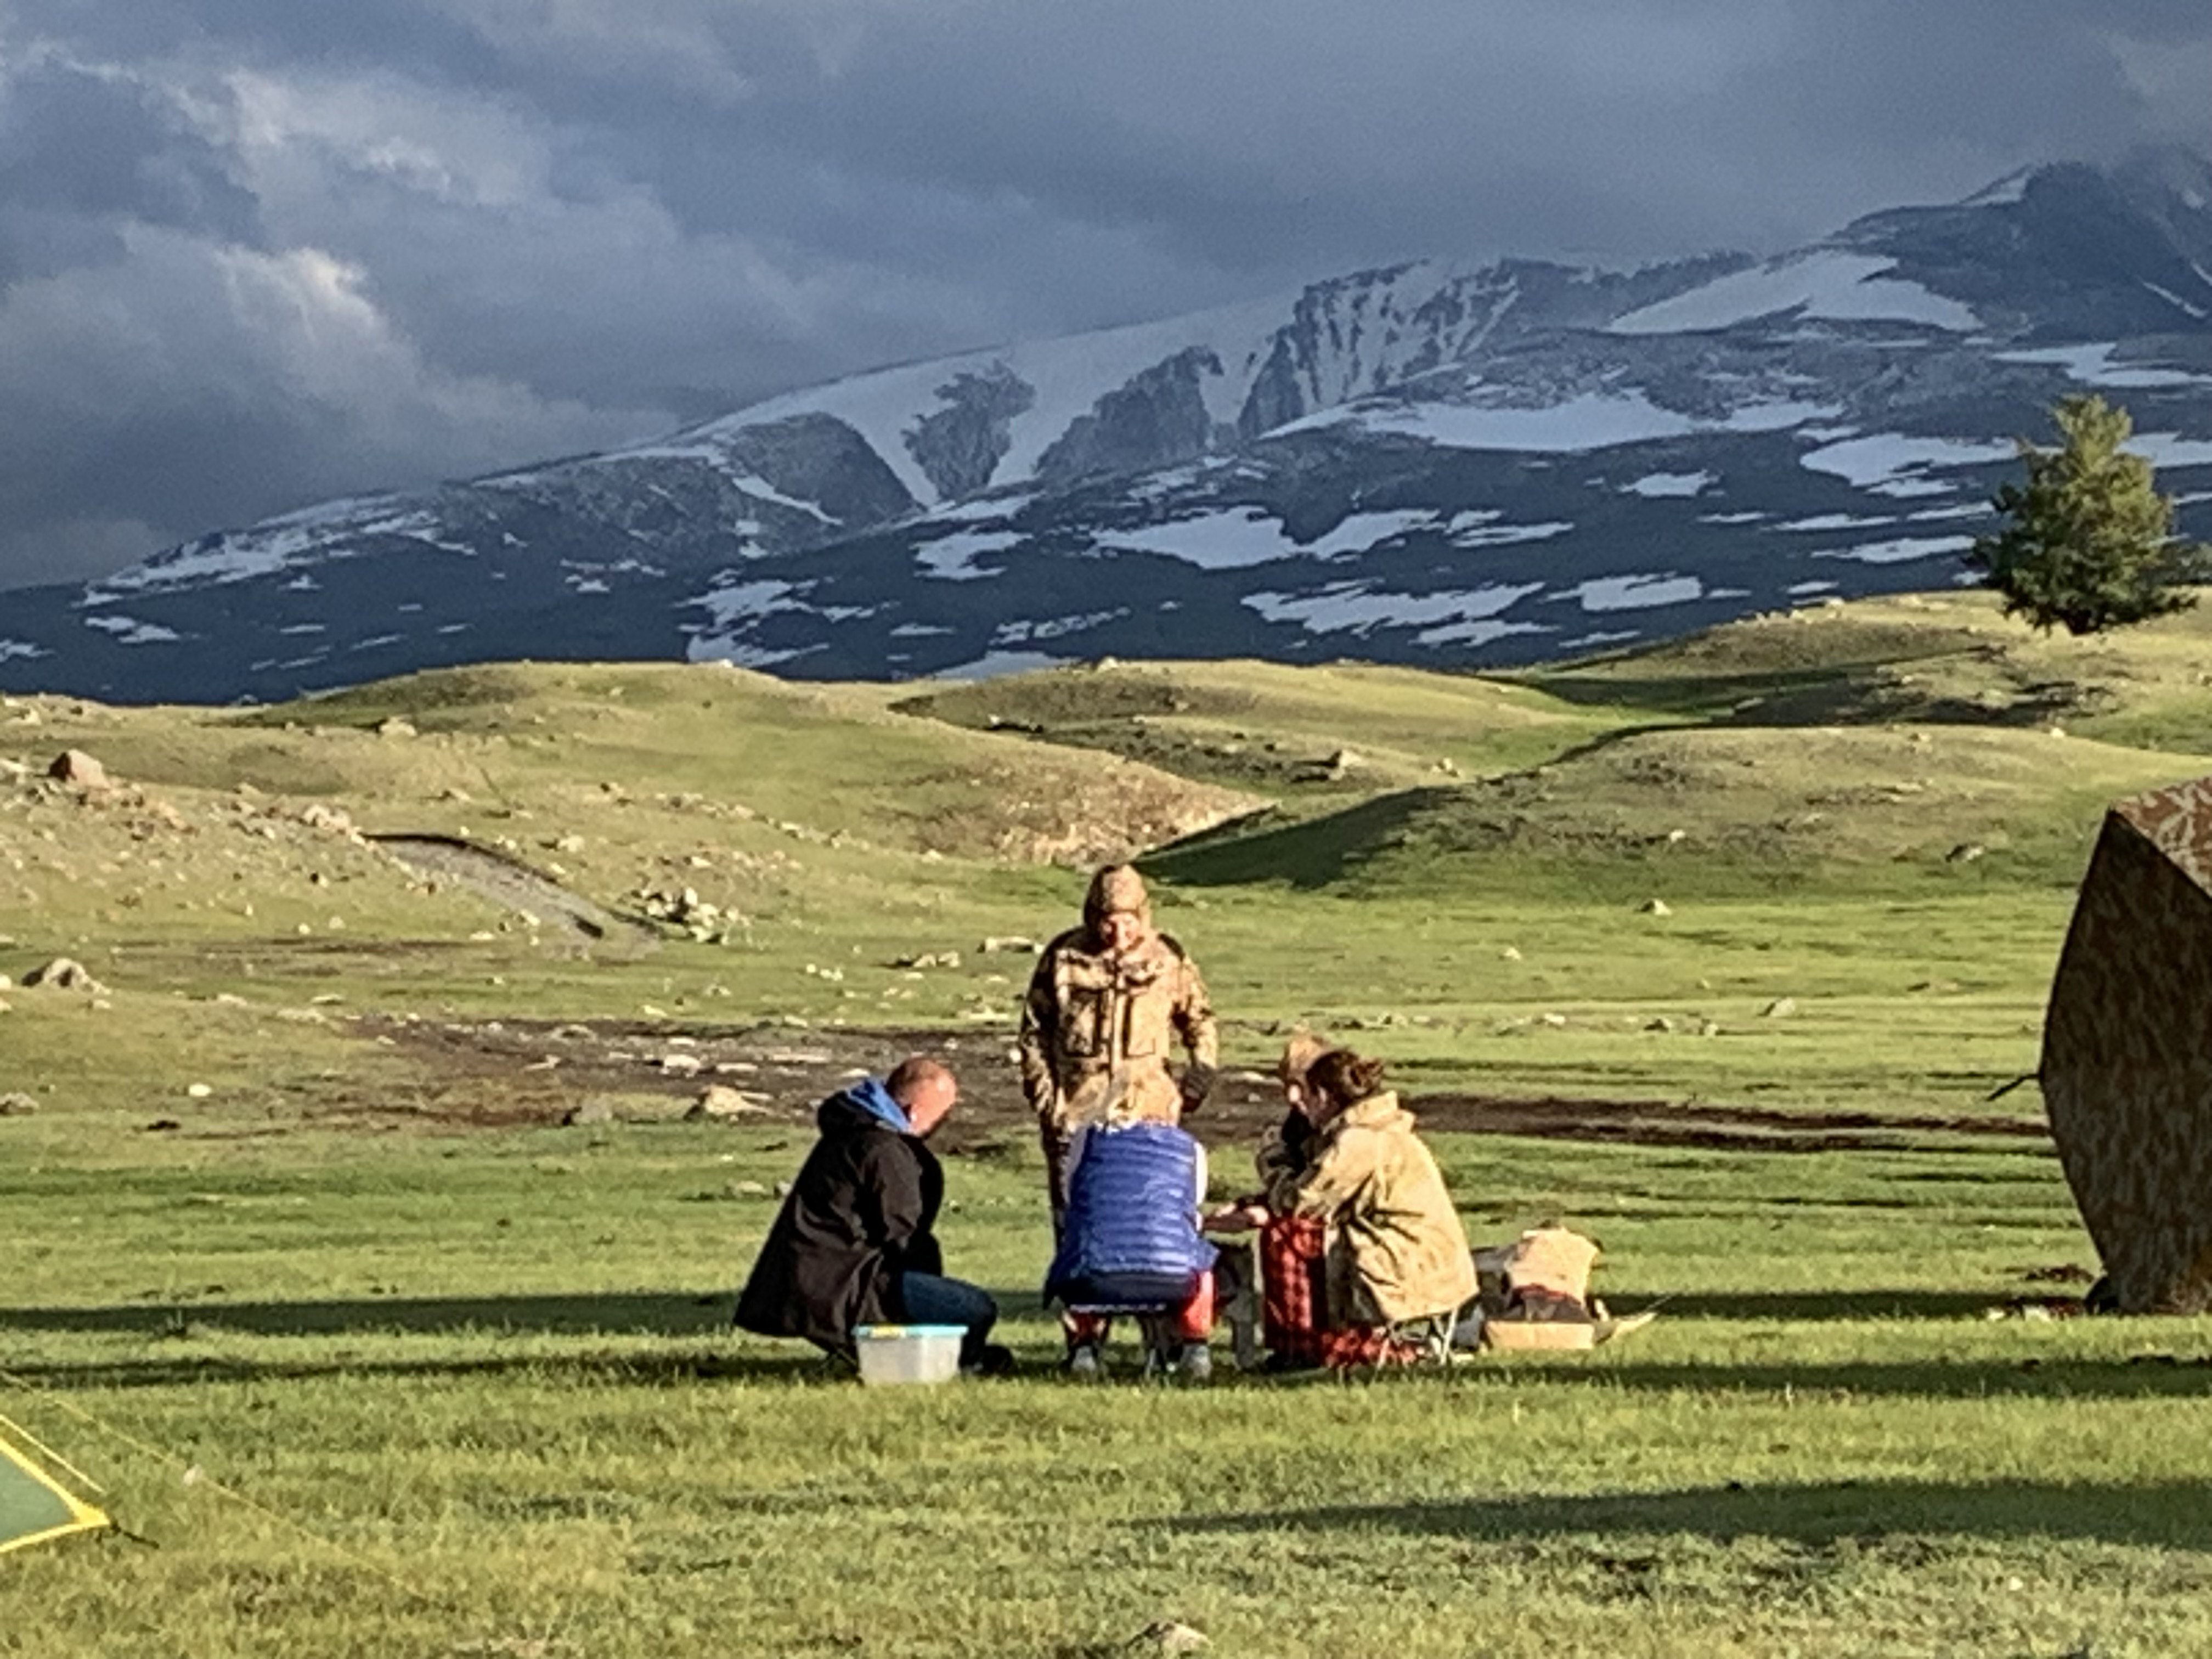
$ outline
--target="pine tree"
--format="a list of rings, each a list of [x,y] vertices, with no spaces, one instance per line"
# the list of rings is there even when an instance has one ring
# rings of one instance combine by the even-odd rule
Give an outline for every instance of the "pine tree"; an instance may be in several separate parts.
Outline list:
[[[2078,636],[2189,609],[2197,598],[2176,585],[2212,580],[2212,550],[2175,539],[2175,503],[2155,490],[2150,462],[2122,448],[2133,433],[2130,415],[2093,395],[2062,399],[2052,413],[2063,442],[2054,451],[2021,439],[2016,445],[2027,481],[2000,488],[1992,504],[2011,521],[1998,533],[1977,539],[1966,558],[2004,599],[2006,615],[2021,614],[2041,631],[2060,625]]]

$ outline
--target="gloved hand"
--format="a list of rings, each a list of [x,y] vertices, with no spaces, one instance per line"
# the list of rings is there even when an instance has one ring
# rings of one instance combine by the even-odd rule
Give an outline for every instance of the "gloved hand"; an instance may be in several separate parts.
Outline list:
[[[1186,1115],[1195,1112],[1202,1107],[1212,1091],[1218,1075],[1217,1068],[1194,1061],[1185,1068],[1181,1079],[1182,1109]]]

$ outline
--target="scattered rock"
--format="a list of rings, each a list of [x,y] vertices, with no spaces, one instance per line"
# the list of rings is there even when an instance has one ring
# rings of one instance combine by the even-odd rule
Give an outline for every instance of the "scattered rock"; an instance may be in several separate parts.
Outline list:
[[[1669,845],[1678,845],[1687,839],[1687,832],[1682,829],[1678,828],[1668,830],[1665,837],[1666,842]]]
[[[1195,1628],[1176,1620],[1160,1620],[1148,1626],[1127,1644],[1132,1648],[1145,1647],[1163,1654],[1188,1654],[1200,1651],[1210,1646],[1209,1638]]]
[[[47,769],[47,775],[74,787],[88,790],[104,789],[109,787],[109,778],[102,763],[81,750],[68,749],[56,757]]]
[[[1711,1038],[1719,1035],[1722,1028],[1717,1022],[1708,1018],[1700,1020],[1698,1029],[1698,1035],[1703,1037]]]
[[[695,1077],[705,1068],[705,1062],[696,1053],[670,1052],[660,1055],[656,1063],[661,1071],[672,1076]]]
[[[1516,962],[1522,959],[1522,954],[1515,946],[1508,945],[1501,949],[1499,956],[1502,960]]]
[[[108,988],[95,979],[83,965],[70,958],[58,957],[25,975],[22,982],[25,988],[42,988],[82,991],[95,995],[106,994]]]
[[[583,1127],[608,1124],[615,1121],[615,1112],[611,1103],[603,1100],[588,1100],[572,1108],[563,1116],[562,1121],[564,1127]]]
[[[957,969],[962,963],[961,955],[957,950],[935,952],[929,952],[898,958],[893,965],[903,969]],[[825,977],[835,970],[824,970]]]
[[[19,1092],[0,1093],[0,1117],[28,1115],[35,1114],[39,1109],[37,1101],[28,1094]]]
[[[1956,845],[1946,854],[1946,862],[1954,864],[1975,861],[1985,856],[1987,848],[1980,843],[1967,842]]]
[[[214,1091],[211,1085],[200,1082],[196,1082],[188,1085],[185,1091],[188,1097],[197,1100],[210,1098]]]
[[[979,950],[981,954],[1016,953],[1036,954],[1042,951],[1038,940],[1024,936],[987,936],[981,942]]]
[[[380,737],[394,739],[412,738],[417,735],[417,729],[411,721],[402,716],[393,715],[382,720],[374,729]]]
[[[1672,914],[1671,908],[1662,899],[1653,897],[1644,902],[1639,908],[1641,914],[1656,916],[1666,916]]]
[[[1660,1016],[1649,1020],[1643,1028],[1646,1032],[1673,1033],[1676,1028],[1674,1021],[1667,1017]]]
[[[1787,1018],[1796,1013],[1797,1006],[1794,998],[1788,996],[1773,999],[1761,1009],[1761,1018]]]
[[[1568,1023],[1566,1017],[1556,1012],[1545,1012],[1537,1016],[1537,1022],[1547,1027],[1557,1029],[1565,1027]]]
[[[717,1084],[706,1087],[685,1115],[687,1121],[724,1120],[763,1113],[769,1109],[769,1103],[767,1097],[747,1092],[728,1085]]]

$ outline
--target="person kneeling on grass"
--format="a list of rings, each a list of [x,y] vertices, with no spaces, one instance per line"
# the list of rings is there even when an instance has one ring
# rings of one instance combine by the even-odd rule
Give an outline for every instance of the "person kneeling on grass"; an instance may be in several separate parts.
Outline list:
[[[872,1323],[943,1324],[965,1328],[960,1360],[964,1370],[993,1372],[1012,1369],[1008,1352],[986,1341],[999,1312],[992,1297],[973,1284],[945,1277],[933,1227],[944,1197],[942,1165],[923,1142],[951,1113],[957,1097],[957,1082],[948,1066],[918,1055],[902,1061],[884,1081],[868,1079],[823,1101],[817,1114],[820,1136],[792,1185],[739,1297],[734,1322],[763,1335],[805,1338],[835,1356],[854,1359],[854,1328]]]
[[[1083,1128],[1073,1139],[1066,1158],[1066,1200],[1059,1243],[1047,1278],[1045,1296],[1063,1304],[1070,1346],[1066,1369],[1071,1376],[1093,1379],[1103,1373],[1103,1348],[1115,1313],[1136,1313],[1146,1333],[1148,1371],[1170,1370],[1188,1381],[1205,1381],[1212,1375],[1208,1339],[1214,1316],[1213,1267],[1217,1252],[1200,1235],[1196,1217],[1206,1187],[1205,1158],[1199,1142],[1178,1127],[1153,1121]]]
[[[1466,1234],[1437,1165],[1395,1093],[1380,1090],[1384,1064],[1337,1048],[1316,1057],[1304,1073],[1298,1108],[1312,1125],[1313,1137],[1301,1161],[1280,1164],[1270,1180],[1262,1220],[1294,1216],[1321,1223],[1326,1230],[1327,1327],[1321,1345],[1323,1363],[1338,1366],[1412,1358],[1419,1352],[1398,1338],[1402,1327],[1449,1319],[1478,1292],[1476,1275]]]

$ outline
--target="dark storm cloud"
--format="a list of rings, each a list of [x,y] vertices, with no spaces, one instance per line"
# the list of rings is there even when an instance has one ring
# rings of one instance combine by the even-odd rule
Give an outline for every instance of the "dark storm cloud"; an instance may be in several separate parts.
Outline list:
[[[1018,0],[195,0],[147,6],[0,0],[0,585],[104,569],[169,541],[332,494],[410,483],[618,440],[874,363],[1216,303],[1403,257],[1525,254],[1627,263],[1727,245],[1768,251],[1816,236],[1870,209],[1954,198],[2036,160],[2109,157],[2146,138],[2212,144],[2212,21],[2197,0],[1595,0],[1558,9],[1462,0],[1127,0],[1091,6]]]

